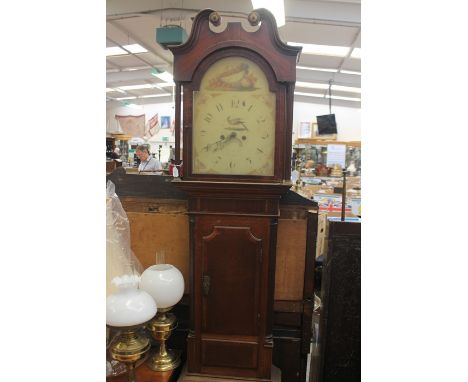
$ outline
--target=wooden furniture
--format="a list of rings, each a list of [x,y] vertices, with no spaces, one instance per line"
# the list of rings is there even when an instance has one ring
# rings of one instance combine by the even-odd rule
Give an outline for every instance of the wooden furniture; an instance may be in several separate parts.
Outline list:
[[[311,328],[314,257],[317,244],[317,204],[289,190],[280,200],[277,230],[275,279],[272,328],[273,355],[273,364],[281,369],[281,378],[283,382],[304,382],[306,377],[307,361],[310,346]],[[185,353],[189,328],[189,317],[191,296],[189,242],[189,230],[188,199],[186,194],[178,190],[171,181],[173,177],[157,176],[141,176],[133,174],[126,174],[124,168],[119,168],[106,178],[114,183],[120,199],[130,221],[131,241],[132,249],[144,268],[154,264],[156,259],[156,253],[165,253],[165,261],[174,265],[182,271],[186,282],[184,299],[173,309],[180,325],[171,337],[168,346],[174,349],[180,349]]]
[[[111,173],[117,166],[116,167],[116,162],[113,160],[107,160],[106,163],[106,173]]]
[[[176,151],[180,148],[181,108],[183,104],[184,175],[182,179],[173,182],[174,186],[186,193],[188,198],[190,260],[190,323],[187,352],[187,375],[247,378],[266,381],[271,380],[273,345],[273,310],[278,220],[280,213],[280,200],[289,191],[293,95],[296,71],[295,66],[301,48],[288,46],[280,40],[274,17],[267,10],[254,10],[247,18],[252,26],[260,25],[255,32],[247,32],[239,23],[229,23],[224,30],[214,30],[222,23],[219,14],[211,10],[201,11],[194,20],[191,35],[185,44],[169,47],[174,55],[174,80],[176,84]],[[183,103],[180,99],[183,87]]]
[[[350,147],[361,147],[361,141],[341,141],[331,140],[312,138],[313,139],[307,138],[298,138],[294,143],[298,145],[299,144],[319,145],[336,144],[344,144]]]
[[[177,381],[178,373],[174,370],[162,372],[156,372],[150,369],[146,364],[142,364],[135,370],[136,378],[137,382],[173,382]],[[107,377],[106,382],[128,382],[128,377],[126,373],[113,377]]]
[[[360,272],[361,260],[360,256],[361,234],[360,223],[353,222],[329,221],[328,252],[324,260],[324,265],[322,276],[322,309],[320,317],[320,328],[319,355],[311,365],[311,382],[359,382],[361,378],[360,338],[361,334],[360,325],[361,320],[360,287]]]

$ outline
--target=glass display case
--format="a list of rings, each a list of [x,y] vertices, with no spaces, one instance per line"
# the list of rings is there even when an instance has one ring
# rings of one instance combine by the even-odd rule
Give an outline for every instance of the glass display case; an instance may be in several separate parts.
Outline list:
[[[349,142],[310,140],[312,143],[307,143],[296,144],[293,146],[292,163],[292,168],[299,170],[307,170],[314,169],[314,173],[309,175],[325,176],[325,173],[320,171],[321,167],[327,164],[328,144],[339,145],[346,145],[346,167],[351,175],[361,176],[361,147],[360,142]],[[305,171],[310,173],[312,171]]]
[[[296,191],[303,196],[314,200],[318,202],[320,210],[325,212],[331,217],[341,216],[343,195],[343,173],[341,168],[333,168],[327,165],[328,150],[332,148],[329,145],[344,145],[342,160],[345,164],[346,172],[345,207],[345,218],[361,217],[361,151],[360,142],[316,141],[310,139],[311,143],[302,143],[293,145],[292,162],[292,171]]]
[[[111,134],[115,141],[115,146],[120,148],[120,152],[121,158],[125,167],[128,164],[129,160],[129,141],[131,138],[131,136],[125,134],[119,133],[113,133]]]

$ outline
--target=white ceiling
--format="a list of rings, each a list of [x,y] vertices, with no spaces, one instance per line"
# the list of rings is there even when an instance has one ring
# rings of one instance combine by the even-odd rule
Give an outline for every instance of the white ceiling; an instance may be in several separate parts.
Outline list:
[[[252,10],[251,0],[107,0],[106,46],[122,46],[137,43],[147,49],[147,53],[107,56],[107,88],[114,89],[124,86],[147,84],[156,85],[163,82],[151,74],[151,68],[157,68],[172,72],[172,53],[156,43],[156,28],[168,25],[181,25],[190,34],[192,19],[199,10],[209,8],[218,11],[225,20],[238,20],[239,16],[245,19]],[[285,0],[286,24],[279,28],[279,33],[284,42],[350,47],[346,57],[328,56],[302,53],[297,66],[332,69],[336,72],[301,69],[297,69],[297,81],[322,84],[320,89],[296,85],[296,92],[320,95],[318,97],[295,95],[295,101],[313,103],[328,104],[328,83],[332,80],[332,97],[350,97],[360,99],[361,75],[340,73],[340,70],[361,71],[361,60],[349,57],[353,48],[360,48],[361,39],[360,0]],[[106,92],[107,103],[108,107],[120,106],[123,102],[116,98],[137,97],[128,101],[139,104],[169,102],[173,100],[173,87],[154,87],[145,89]],[[360,108],[361,102],[351,101],[332,98],[332,105]],[[334,85],[355,88],[350,91],[335,90]],[[143,97],[156,94],[162,96],[149,98]]]

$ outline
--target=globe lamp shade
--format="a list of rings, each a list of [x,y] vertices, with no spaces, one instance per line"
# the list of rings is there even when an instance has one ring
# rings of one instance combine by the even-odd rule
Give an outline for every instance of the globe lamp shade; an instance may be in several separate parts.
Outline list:
[[[179,302],[183,295],[184,291],[184,281],[182,273],[175,267],[169,264],[158,264],[149,267],[142,273],[140,281],[140,289],[141,289],[149,293],[154,299],[159,309],[172,307]]]
[[[125,327],[139,325],[152,319],[157,314],[157,308],[153,297],[146,292],[135,287],[128,287],[124,288],[121,288],[115,293],[108,296],[106,300],[106,321],[107,325],[115,327]]]

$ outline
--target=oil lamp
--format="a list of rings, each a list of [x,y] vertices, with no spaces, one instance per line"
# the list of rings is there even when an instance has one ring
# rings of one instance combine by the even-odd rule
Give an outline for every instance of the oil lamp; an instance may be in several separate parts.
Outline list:
[[[151,346],[149,338],[143,336],[138,333],[138,329],[144,326],[157,312],[156,304],[153,298],[146,292],[137,288],[138,284],[138,276],[130,276],[128,280],[118,285],[118,291],[108,296],[106,300],[106,323],[108,327],[120,330],[120,334],[111,346],[110,351],[112,358],[126,364],[128,372],[128,382],[135,382],[135,363],[146,355]]]
[[[166,341],[170,336],[172,331],[177,328],[177,323],[175,315],[169,312],[175,304],[179,302],[183,295],[184,291],[184,280],[180,271],[172,265],[168,264],[157,264],[148,268],[142,273],[140,281],[140,288],[150,294],[156,302],[158,309],[156,317],[151,321],[147,327],[155,340],[159,342],[160,346],[158,351],[150,357],[147,364],[152,370],[159,371],[166,371],[175,369],[180,363],[180,352],[175,350],[166,349]]]

